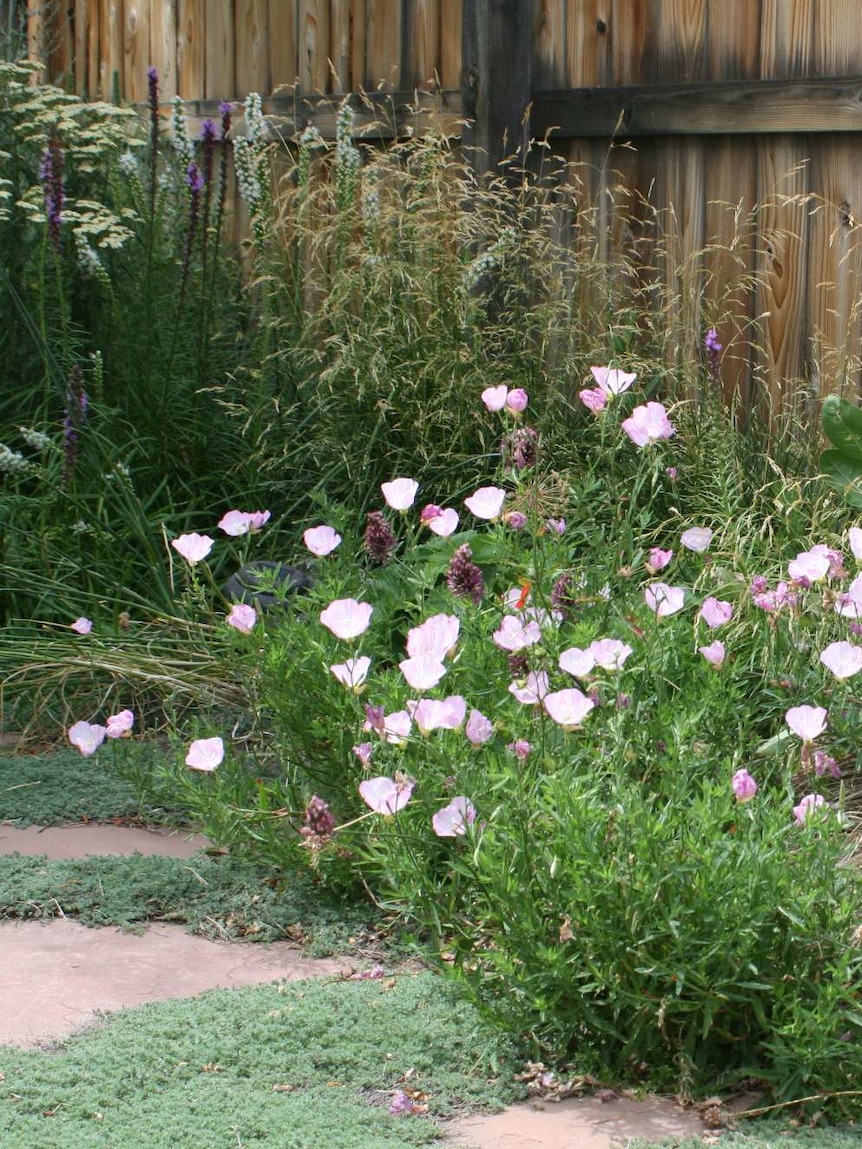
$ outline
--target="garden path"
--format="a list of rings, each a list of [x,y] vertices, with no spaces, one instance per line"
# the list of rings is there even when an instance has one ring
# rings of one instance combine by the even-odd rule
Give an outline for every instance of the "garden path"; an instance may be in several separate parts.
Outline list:
[[[0,1043],[32,1047],[63,1038],[97,1020],[100,1013],[173,997],[193,996],[206,990],[346,973],[344,961],[304,958],[290,942],[257,943],[212,941],[188,934],[181,926],[156,925],[139,934],[113,928],[91,929],[61,917],[50,922],[0,922]],[[701,1133],[704,1127],[696,1113],[683,1111],[670,1100],[655,1098],[638,1101],[623,1097],[603,1103],[592,1097],[514,1106],[497,1115],[478,1115],[452,1124],[447,1133],[448,1144],[466,1149],[604,1149],[636,1137],[652,1141]],[[189,857],[206,842],[199,837],[135,828],[87,823],[75,826],[19,829],[0,824],[0,854],[21,853],[59,859],[112,854],[153,853]]]

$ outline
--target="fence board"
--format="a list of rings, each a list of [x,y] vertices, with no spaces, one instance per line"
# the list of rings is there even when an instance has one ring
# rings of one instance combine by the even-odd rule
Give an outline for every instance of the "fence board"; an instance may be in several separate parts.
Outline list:
[[[243,98],[250,92],[267,95],[271,88],[269,73],[269,59],[267,50],[268,30],[268,10],[267,0],[235,0],[235,39],[237,96]]]
[[[46,47],[50,31],[44,19],[43,0],[27,0],[26,16],[28,53],[29,58],[37,60],[41,62],[47,59]],[[33,72],[29,82],[34,85],[43,83],[45,79],[44,71]]]
[[[131,102],[143,102],[147,101],[148,87],[147,70],[150,64],[149,53],[149,6],[141,0],[126,0],[124,7],[123,69],[126,98]]]
[[[402,7],[401,0],[373,0],[366,7],[367,63],[367,84],[369,88],[388,91],[399,89],[401,80]]]
[[[340,94],[351,91],[353,84],[353,72],[351,64],[351,0],[330,0],[330,58],[333,73],[330,78],[330,89],[333,93]]]
[[[532,67],[534,88],[557,88],[566,84],[566,5],[556,0],[533,0],[533,56]]]
[[[155,66],[159,74],[160,92],[163,101],[173,98],[177,93],[177,15],[176,0],[151,0],[150,9],[150,35],[148,65]]]
[[[123,17],[122,0],[101,0],[100,15],[100,88],[104,99],[113,99],[116,93],[121,93],[123,89]]]
[[[299,41],[300,47],[299,78],[301,89],[307,93],[329,91],[329,71],[328,61],[330,33],[329,10],[329,0],[301,0],[299,7]]]
[[[292,3],[285,3],[281,0],[270,0],[269,9],[269,41],[268,46],[271,89],[275,92],[282,86],[293,87],[297,81],[298,71],[297,34],[297,6]]]
[[[205,93],[205,0],[179,0],[178,9],[177,70],[177,84],[178,92],[185,100],[199,98]]]
[[[566,9],[566,84],[571,87],[587,87],[606,86],[611,80],[611,36],[612,0],[583,0],[582,3],[569,2]]]
[[[368,84],[366,70],[367,16],[366,0],[350,0],[351,40],[351,86],[354,90],[360,88],[366,88]]]
[[[98,5],[93,4],[88,15],[86,51],[87,89],[90,99],[95,99],[100,96],[99,46],[100,40],[100,11]]]
[[[403,83],[405,88],[429,88],[433,86],[435,74],[439,74],[440,14],[438,0],[405,0],[404,11],[404,34],[405,56]]]
[[[443,88],[460,89],[462,81],[461,75],[462,65],[462,34],[463,0],[440,0],[441,15],[440,26],[440,81]]]
[[[206,7],[207,18],[205,40],[206,63],[205,68],[205,94],[207,98],[230,100],[236,97],[236,81],[234,39],[234,8],[232,0],[207,0]]]
[[[74,55],[73,22],[74,7],[68,3],[61,3],[54,15],[53,31],[48,44],[48,75],[52,81],[65,88],[68,80],[72,78]]]

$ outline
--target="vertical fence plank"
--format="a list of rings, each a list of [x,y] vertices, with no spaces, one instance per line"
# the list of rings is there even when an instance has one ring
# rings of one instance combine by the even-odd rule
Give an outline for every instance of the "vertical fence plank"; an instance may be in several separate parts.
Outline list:
[[[176,60],[177,38],[177,0],[150,0],[150,33],[149,62],[157,69],[160,79],[160,93],[163,100],[169,100],[177,94],[177,75]]]
[[[87,69],[86,65],[87,45],[87,32],[88,0],[75,0],[73,36],[74,58],[75,90],[79,96],[85,95],[87,86]]]
[[[296,82],[298,72],[297,43],[297,0],[269,0],[269,64],[271,89],[275,91],[281,86],[292,87]]]
[[[177,21],[178,25],[177,52],[177,90],[184,100],[196,100],[204,98],[205,88],[205,0],[179,0]]]
[[[611,81],[612,85],[628,85],[646,82],[643,78],[643,57],[653,17],[653,0],[612,0],[612,58],[613,64]]]
[[[566,7],[566,83],[572,87],[606,86],[610,79],[610,46],[613,33],[612,0],[569,0]]]
[[[330,36],[329,5],[328,0],[301,0],[299,12],[299,34],[300,52],[299,71],[300,87],[303,92],[324,92],[329,90],[329,67],[327,62]]]
[[[401,82],[402,13],[401,0],[372,0],[367,9],[367,62],[369,87],[387,91],[397,89]]]
[[[445,89],[457,89],[461,87],[462,79],[462,48],[463,0],[440,0],[440,34],[439,65],[441,86]]]
[[[512,4],[502,0],[464,0],[463,81],[463,110],[465,122],[462,138],[479,173],[496,170],[500,162],[520,151],[524,157],[524,117],[531,98],[532,34],[532,12],[526,4]]]
[[[147,71],[150,64],[149,55],[149,34],[148,5],[141,0],[126,0],[124,7],[124,38],[123,69],[126,99],[130,102],[146,102],[148,93]]]
[[[533,86],[535,90],[560,88],[565,82],[567,52],[566,37],[566,0],[532,0],[534,27],[533,33],[534,47],[532,64]]]
[[[29,59],[46,63],[47,55],[46,49],[48,29],[45,22],[44,0],[27,0],[26,19],[27,55]],[[31,74],[29,82],[34,85],[44,82],[45,74],[43,70]]]
[[[330,60],[332,67],[330,82],[331,91],[336,95],[352,89],[351,49],[351,0],[330,0]]]
[[[352,89],[367,88],[369,84],[367,72],[367,58],[366,54],[367,38],[367,7],[366,0],[350,0],[350,72]]]
[[[440,69],[439,53],[440,31],[440,14],[438,0],[404,0],[404,39],[405,59],[402,83],[406,89],[428,89],[433,85],[435,74],[439,75]]]
[[[112,100],[115,94],[123,92],[123,19],[122,0],[101,0],[100,10],[100,88],[103,99]]]
[[[235,0],[235,39],[237,96],[244,97],[251,91],[267,96],[271,89],[267,46],[268,34],[267,5],[266,0]]]
[[[90,3],[87,27],[87,43],[86,48],[87,70],[87,90],[90,100],[96,100],[100,94],[100,18],[101,14],[97,4]]]
[[[51,81],[65,88],[70,77],[73,73],[74,62],[73,19],[74,8],[68,2],[61,2],[52,20],[53,32],[48,44],[48,70]]]
[[[234,39],[234,0],[206,0],[206,53],[205,76],[206,99],[232,100],[236,95],[236,81]]]

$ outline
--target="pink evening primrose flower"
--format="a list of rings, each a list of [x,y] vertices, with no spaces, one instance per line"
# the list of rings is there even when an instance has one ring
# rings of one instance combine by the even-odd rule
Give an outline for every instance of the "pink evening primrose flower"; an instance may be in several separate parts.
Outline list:
[[[222,762],[224,758],[224,744],[221,737],[212,737],[214,738],[195,740],[190,745],[185,760],[186,765],[193,769],[204,772],[213,772]]]
[[[330,670],[333,675],[342,685],[356,692],[360,690],[366,680],[371,663],[371,658],[364,656],[346,660],[344,664],[337,664],[330,666]]]
[[[713,533],[709,528],[692,527],[684,531],[680,537],[680,542],[682,546],[691,551],[697,553],[703,553],[707,551],[712,541]]]
[[[440,537],[447,537],[454,533],[458,526],[459,520],[458,512],[452,508],[444,508],[441,513],[427,522],[428,529]]]
[[[803,579],[812,582],[818,581],[823,578],[829,573],[831,562],[829,554],[812,549],[801,553],[788,563],[788,573],[791,579],[798,581]]]
[[[717,640],[712,643],[698,648],[698,652],[703,656],[706,661],[717,668],[723,665],[726,655],[726,647],[721,641]]]
[[[320,613],[319,618],[322,624],[328,628],[337,638],[344,640],[352,640],[366,631],[370,623],[373,607],[369,604],[360,602],[351,598],[340,600],[335,600]]]
[[[702,603],[699,616],[709,628],[715,629],[728,623],[733,618],[733,604],[710,596]]]
[[[836,596],[834,610],[842,616],[857,619],[862,618],[862,574],[856,576],[846,591]]]
[[[532,746],[527,740],[519,739],[508,744],[507,748],[521,761],[526,761],[532,751]]]
[[[374,748],[372,744],[368,742],[364,742],[353,746],[352,751],[357,757],[365,769],[369,768]]]
[[[597,666],[607,671],[614,671],[622,669],[627,659],[633,652],[633,648],[619,640],[611,638],[606,638],[599,640],[594,640],[588,648],[594,659]]]
[[[481,394],[481,399],[487,410],[494,412],[503,410],[507,400],[508,394],[508,388],[504,383],[498,386],[485,388]]]
[[[421,624],[408,630],[406,646],[407,654],[412,659],[426,654],[441,662],[454,654],[460,632],[460,622],[457,616],[442,613],[430,617]]]
[[[586,388],[579,391],[579,399],[586,408],[595,414],[598,414],[605,410],[608,401],[607,394],[599,388],[592,389]]]
[[[656,574],[668,566],[672,559],[674,554],[673,550],[667,550],[657,547],[653,547],[650,551],[646,566],[650,573]]]
[[[802,826],[813,811],[827,805],[825,800],[820,794],[808,794],[801,799],[799,804],[793,808],[793,812],[796,825]]]
[[[192,566],[202,560],[210,553],[215,540],[208,536],[194,532],[192,533],[184,534],[171,541],[171,546]]]
[[[642,448],[673,436],[677,430],[669,420],[664,406],[656,402],[649,402],[645,405],[636,407],[629,418],[623,421],[622,428],[635,445]]]
[[[618,369],[604,366],[592,366],[590,370],[600,390],[607,396],[615,396],[621,394],[629,389],[637,378],[637,373],[627,373]]]
[[[827,709],[806,705],[801,705],[790,709],[785,713],[785,721],[790,730],[804,742],[809,743],[818,737],[826,728]]]
[[[540,703],[548,693],[550,687],[548,674],[542,671],[528,673],[525,683],[522,687],[516,682],[511,683],[508,689],[521,704],[532,705]]]
[[[453,837],[465,835],[469,827],[476,821],[476,810],[471,801],[465,796],[460,795],[453,798],[449,804],[437,812],[432,818],[432,826],[436,835],[440,837]]]
[[[857,561],[862,561],[862,528],[853,526],[848,531],[848,539],[852,554]]]
[[[500,626],[492,635],[493,642],[502,649],[513,652],[528,648],[540,642],[542,638],[541,626],[535,621],[528,621],[522,616],[508,614],[503,616]]]
[[[135,719],[134,714],[131,710],[126,709],[108,717],[106,727],[106,737],[113,739],[121,738],[131,734]]]
[[[829,645],[820,653],[820,661],[840,680],[848,678],[858,673],[862,666],[862,648],[846,641],[839,641]]]
[[[80,720],[68,729],[67,735],[72,745],[76,747],[84,757],[89,757],[95,752],[105,739],[107,732],[106,727],[96,724],[92,724]]]
[[[563,518],[548,518],[545,523],[546,529],[552,533],[561,536],[566,532],[566,520]]]
[[[251,605],[243,603],[235,603],[232,608],[226,619],[227,625],[244,634],[249,634],[257,622],[257,615],[255,610]]]
[[[244,535],[261,529],[271,519],[271,511],[244,512],[239,510],[231,510],[224,515],[217,525],[227,535],[233,537],[240,537]]]
[[[429,690],[438,684],[446,672],[446,668],[442,661],[432,655],[423,654],[399,662],[399,668],[408,684],[415,690]]]
[[[82,616],[74,621],[69,627],[78,634],[84,636],[91,633],[93,626],[93,621],[86,617]]]
[[[477,710],[472,709],[465,727],[465,735],[472,745],[477,746],[484,744],[494,736],[494,725],[487,717]]]
[[[564,651],[559,655],[558,666],[564,671],[578,678],[584,678],[592,672],[596,665],[595,654],[591,648],[584,649],[573,647]]]
[[[543,700],[543,707],[550,718],[565,730],[569,731],[579,728],[586,717],[595,706],[594,701],[585,695],[577,688],[568,688],[561,691],[546,694]]]
[[[656,582],[646,587],[644,593],[646,605],[655,612],[658,618],[670,617],[684,608],[685,588],[681,587],[673,587],[661,582]]]
[[[421,699],[414,706],[412,712],[413,721],[423,735],[437,729],[458,730],[463,725],[466,715],[466,701],[462,696],[456,695],[442,700],[430,699]]]
[[[738,803],[744,803],[754,798],[758,790],[758,786],[754,778],[744,769],[740,769],[733,776],[731,784],[733,792]]]
[[[408,510],[414,503],[419,484],[415,480],[405,477],[399,477],[391,481],[381,484],[381,490],[387,504],[391,509],[402,512]]]
[[[306,547],[315,557],[324,557],[328,555],[338,547],[342,541],[342,537],[328,524],[306,529],[303,535],[303,540]]]
[[[484,520],[493,520],[499,517],[506,497],[506,491],[497,487],[489,486],[477,489],[472,496],[464,500],[465,504],[474,516]]]
[[[505,408],[512,414],[516,415],[521,413],[528,407],[528,394],[523,388],[515,388],[508,391],[507,397],[505,403]]]
[[[401,710],[385,716],[383,722],[381,736],[384,741],[392,745],[402,745],[409,736],[412,728],[412,720],[408,710]]]
[[[385,815],[393,815],[405,807],[411,798],[414,786],[414,782],[404,779],[394,779],[383,776],[379,776],[359,783],[359,791],[362,798],[373,811]]]

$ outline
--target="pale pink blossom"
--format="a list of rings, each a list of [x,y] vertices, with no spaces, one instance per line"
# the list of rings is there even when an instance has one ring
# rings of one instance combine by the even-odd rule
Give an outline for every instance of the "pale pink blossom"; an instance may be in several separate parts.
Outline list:
[[[810,582],[818,581],[826,576],[830,568],[830,556],[821,552],[813,549],[800,553],[788,563],[788,573],[791,579],[799,581],[804,579]]]
[[[566,730],[572,730],[579,727],[595,705],[594,701],[585,695],[577,688],[568,688],[561,691],[546,694],[543,700],[543,707],[550,718]]]
[[[316,527],[306,529],[303,534],[303,540],[306,547],[315,557],[324,557],[328,555],[338,547],[342,541],[342,536],[330,525],[321,525]]]
[[[409,801],[415,784],[408,779],[394,779],[381,776],[362,781],[359,785],[359,792],[365,802],[373,811],[385,815],[393,815],[405,807]]]
[[[506,496],[505,490],[492,486],[477,489],[474,494],[465,500],[465,504],[475,517],[485,520],[493,520],[500,516]]]
[[[410,629],[407,636],[406,649],[409,657],[414,658],[424,655],[428,655],[441,662],[454,654],[459,635],[460,622],[457,616],[441,613],[430,617],[421,624]]]
[[[622,641],[611,638],[606,638],[599,640],[594,640],[590,645],[589,650],[593,657],[597,666],[607,671],[621,670],[629,656],[633,653],[633,649]]]
[[[427,525],[435,519],[440,517],[443,512],[443,508],[435,504],[427,504],[421,511],[419,517],[419,521],[421,525]]]
[[[96,724],[92,724],[80,720],[68,729],[67,735],[71,744],[77,748],[84,757],[89,757],[95,752],[105,739],[107,732],[106,727]]]
[[[246,512],[238,510],[231,510],[224,515],[217,525],[227,535],[233,537],[239,537],[252,532],[260,530],[271,519],[271,511]]]
[[[769,613],[776,613],[784,607],[792,608],[796,606],[797,596],[789,587],[787,583],[782,581],[778,583],[774,590],[752,590],[752,600],[755,605]]]
[[[857,561],[862,561],[862,528],[854,526],[848,529],[848,539],[852,554]]]
[[[851,583],[847,591],[836,596],[834,610],[842,616],[857,619],[862,618],[862,574],[859,574]]]
[[[521,413],[528,407],[528,394],[523,388],[515,388],[508,391],[505,403],[506,409],[511,413],[516,415]]]
[[[353,746],[352,751],[357,757],[364,768],[368,768],[370,764],[374,749],[372,744],[368,742],[364,742]]]
[[[193,532],[179,536],[171,542],[171,545],[191,566],[202,560],[210,553],[215,540],[208,536]]]
[[[847,572],[845,568],[843,555],[838,551],[825,544],[820,543],[810,548],[810,554],[824,557],[828,559],[829,565],[827,571],[827,575],[830,579],[847,577]]]
[[[370,623],[373,608],[370,604],[359,602],[352,598],[332,601],[319,615],[320,622],[337,637],[344,640],[350,640],[357,637],[366,631]]]
[[[416,703],[412,712],[413,721],[423,735],[437,729],[457,730],[463,725],[466,715],[466,701],[462,696],[456,695],[440,700],[423,698]]]
[[[126,709],[108,717],[106,725],[106,737],[113,739],[121,738],[130,734],[134,725],[135,718],[134,713],[130,710]]]
[[[513,652],[527,648],[540,642],[542,637],[540,625],[535,621],[528,621],[522,616],[508,614],[503,616],[500,626],[492,635],[493,642],[499,647],[508,651]]]
[[[591,648],[584,649],[573,647],[564,651],[559,655],[558,664],[561,669],[577,678],[584,678],[592,672],[596,664],[595,655]]]
[[[224,758],[224,744],[221,737],[211,737],[213,738],[196,740],[191,743],[184,762],[191,768],[204,772],[212,772],[221,764]]]
[[[712,541],[713,533],[709,528],[693,527],[683,532],[679,539],[682,546],[691,551],[697,553],[703,553],[707,551]]]
[[[699,616],[709,628],[715,629],[728,623],[733,618],[733,604],[710,596],[702,604],[699,612]]]
[[[600,390],[607,396],[613,396],[621,394],[629,389],[637,378],[637,373],[627,373],[621,370],[604,366],[592,366],[590,370]]]
[[[388,482],[381,484],[381,490],[388,506],[392,509],[398,511],[406,511],[413,505],[419,485],[417,481],[406,477],[400,477]]]
[[[494,736],[494,725],[487,717],[477,710],[472,709],[465,727],[465,735],[472,745],[476,746],[484,744]]]
[[[85,616],[81,616],[74,621],[70,626],[71,629],[80,635],[84,636],[91,633],[93,626],[93,622]]]
[[[724,644],[720,640],[716,640],[712,643],[698,648],[698,652],[712,665],[719,668],[723,665],[726,655],[726,649]]]
[[[349,689],[358,692],[366,680],[371,663],[371,659],[367,655],[346,660],[343,664],[330,665],[330,670],[336,680]]]
[[[671,423],[662,404],[655,402],[649,402],[644,405],[636,407],[629,418],[623,421],[622,428],[634,444],[639,447],[645,447],[673,436],[676,429]]]
[[[250,605],[243,603],[235,603],[226,618],[227,625],[244,634],[249,634],[257,622],[257,615],[255,609]]]
[[[437,685],[446,672],[446,668],[442,661],[432,655],[424,654],[404,660],[399,663],[399,669],[407,682],[414,690],[425,690],[430,689]]]
[[[255,511],[247,513],[249,526],[249,530],[254,533],[262,529],[269,521],[271,517],[271,510],[265,510],[263,511]]]
[[[793,807],[793,812],[796,825],[802,826],[813,811],[826,805],[825,799],[820,794],[808,794],[802,798],[797,806]]]
[[[649,572],[655,574],[659,572],[669,565],[672,559],[674,554],[673,550],[668,550],[657,547],[652,547],[646,565]]]
[[[460,795],[453,798],[449,804],[437,812],[432,818],[432,824],[435,834],[440,837],[452,837],[465,835],[469,827],[474,823],[476,816],[476,811],[471,801],[465,796]]]
[[[545,671],[529,672],[522,687],[516,682],[511,683],[508,689],[520,702],[526,705],[534,705],[540,703],[548,693],[550,687],[548,675]]]
[[[504,383],[498,386],[486,388],[481,394],[481,398],[487,410],[492,411],[501,411],[506,404],[508,393],[508,388]]]
[[[434,533],[440,537],[447,537],[454,533],[458,526],[459,520],[458,512],[452,508],[444,508],[438,516],[427,522],[428,528]]]
[[[552,533],[561,536],[566,532],[566,522],[565,518],[548,518],[545,523],[546,529]]]
[[[395,745],[400,745],[404,743],[412,731],[412,718],[406,709],[392,713],[384,717],[381,736],[385,742]]]
[[[747,770],[741,768],[733,775],[732,782],[732,789],[738,803],[744,803],[753,799],[758,791],[757,783]]]
[[[599,414],[606,408],[608,400],[606,393],[598,388],[592,389],[586,388],[579,391],[579,399],[586,408],[595,414]]]
[[[826,728],[827,709],[806,705],[801,705],[789,709],[785,715],[785,721],[789,729],[804,742],[811,742],[819,736]]]
[[[532,750],[532,747],[528,740],[518,739],[507,745],[507,748],[521,761],[525,761],[529,756]]]
[[[847,641],[839,641],[831,644],[824,649],[820,655],[820,660],[833,674],[837,679],[844,679],[854,676],[862,667],[862,648]]]
[[[662,582],[656,582],[646,587],[644,593],[646,605],[660,618],[669,617],[683,609],[685,597],[685,588],[669,586]]]

